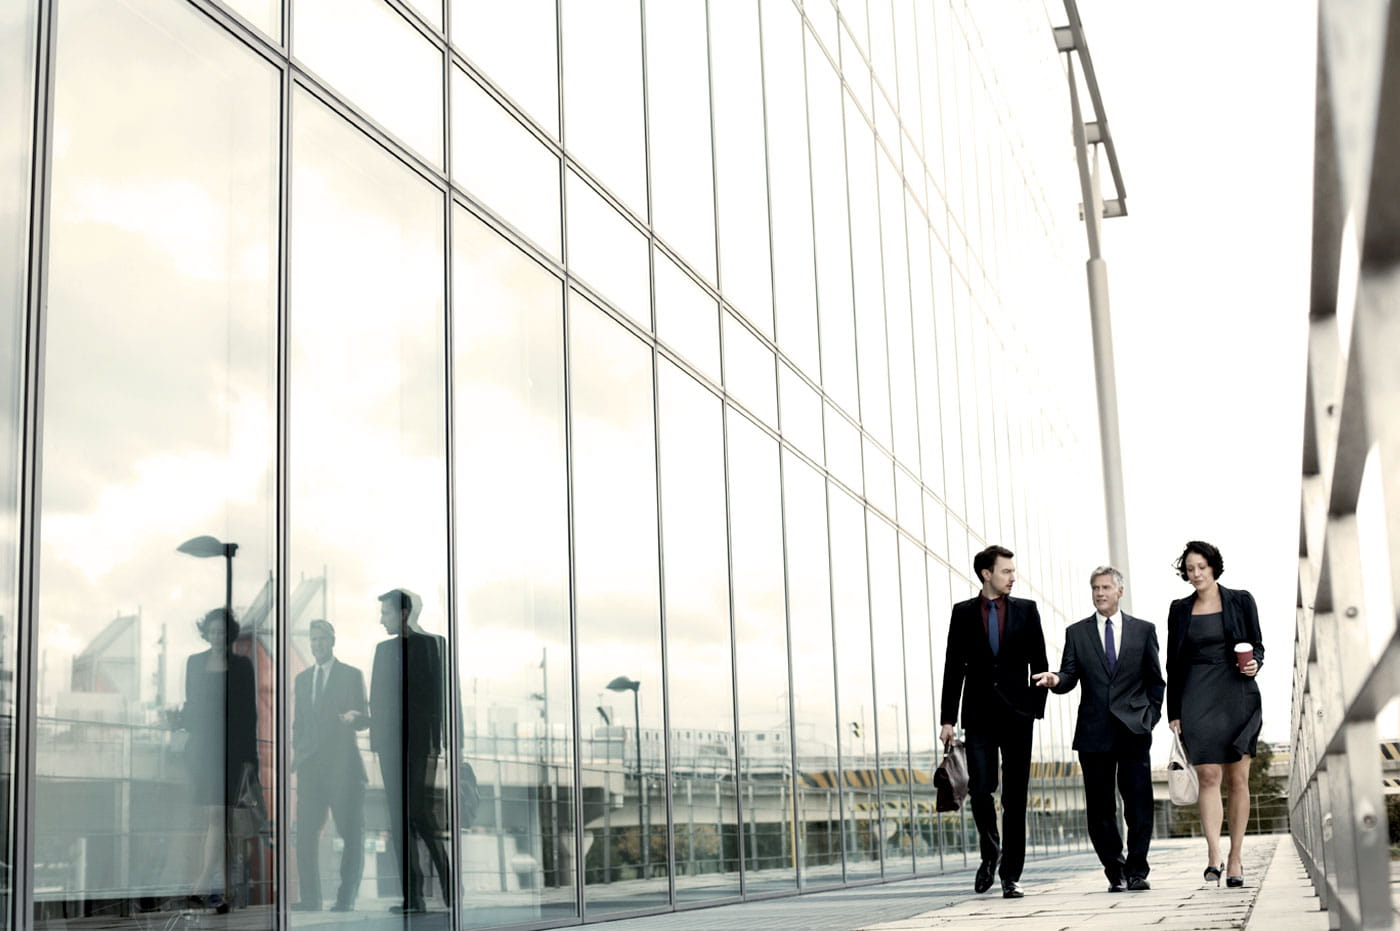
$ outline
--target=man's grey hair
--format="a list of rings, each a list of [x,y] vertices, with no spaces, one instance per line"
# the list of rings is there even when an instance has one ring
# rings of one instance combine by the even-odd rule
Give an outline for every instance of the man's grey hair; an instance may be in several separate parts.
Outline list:
[[[1093,570],[1091,574],[1091,586],[1094,580],[1101,576],[1111,576],[1115,585],[1119,588],[1125,588],[1125,578],[1121,571],[1109,565],[1102,565]]]

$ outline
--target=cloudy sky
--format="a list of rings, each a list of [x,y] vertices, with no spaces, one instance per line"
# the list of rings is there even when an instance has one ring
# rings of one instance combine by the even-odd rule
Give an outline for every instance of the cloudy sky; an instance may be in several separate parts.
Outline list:
[[[1081,0],[1080,9],[1127,187],[1130,216],[1105,222],[1104,251],[1109,268],[1129,530],[1129,586],[1134,613],[1164,625],[1169,601],[1190,592],[1168,565],[1188,539],[1201,538],[1221,546],[1227,570],[1222,584],[1249,589],[1259,602],[1268,657],[1260,681],[1265,697],[1265,739],[1288,742],[1296,578],[1311,205],[1315,8],[1312,3],[1269,4],[1256,0],[1223,3],[1189,0],[1166,7],[1101,0]]]

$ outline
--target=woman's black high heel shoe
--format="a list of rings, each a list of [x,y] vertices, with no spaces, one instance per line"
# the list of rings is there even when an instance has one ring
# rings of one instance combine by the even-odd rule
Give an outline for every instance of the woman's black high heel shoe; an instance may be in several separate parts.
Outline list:
[[[1241,870],[1241,874],[1236,876],[1228,876],[1226,879],[1226,885],[1231,888],[1239,888],[1244,886],[1244,878]]]
[[[1223,863],[1219,866],[1209,866],[1204,869],[1204,881],[1209,881],[1214,880],[1219,887],[1221,877],[1225,867]]]

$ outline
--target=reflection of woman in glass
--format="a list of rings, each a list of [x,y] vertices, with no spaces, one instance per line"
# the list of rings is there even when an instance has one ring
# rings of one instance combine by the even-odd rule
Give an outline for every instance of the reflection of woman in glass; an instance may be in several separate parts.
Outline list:
[[[1225,588],[1216,581],[1225,569],[1218,548],[1203,541],[1190,541],[1175,564],[1181,578],[1193,585],[1193,594],[1172,602],[1168,615],[1167,694],[1169,727],[1179,734],[1199,778],[1199,812],[1208,847],[1208,862],[1203,879],[1219,881],[1223,871],[1230,887],[1243,886],[1242,845],[1249,813],[1249,773],[1261,728],[1262,704],[1256,677],[1265,655],[1255,599],[1246,590]],[[1222,781],[1228,787],[1230,843],[1228,862],[1221,859]],[[1251,657],[1241,665],[1237,660],[1236,646]]]
[[[215,608],[198,621],[198,630],[211,648],[188,657],[185,680],[186,698],[182,722],[189,733],[184,754],[191,781],[193,801],[203,810],[205,829],[201,871],[192,891],[210,905],[226,912],[231,897],[228,854],[235,849],[227,830],[227,814],[233,806],[247,765],[257,772],[255,673],[252,661],[231,651],[240,629],[236,620],[226,616],[226,608]]]

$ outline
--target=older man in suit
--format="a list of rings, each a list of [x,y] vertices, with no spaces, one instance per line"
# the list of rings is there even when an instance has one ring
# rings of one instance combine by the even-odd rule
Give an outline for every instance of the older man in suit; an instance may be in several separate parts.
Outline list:
[[[994,874],[1000,874],[1004,898],[1020,898],[1024,893],[1019,881],[1024,866],[1027,798],[1034,720],[1043,716],[1046,694],[1030,684],[1030,674],[1049,669],[1037,603],[1009,595],[1017,577],[1012,551],[995,544],[978,553],[972,566],[983,586],[979,595],[952,607],[944,668],[940,740],[946,745],[953,740],[961,702],[969,775],[969,796],[980,839],[981,861],[973,886],[979,894],[991,888]],[[993,797],[998,785],[998,756],[1001,775],[1002,826],[999,833]]]
[[[1109,892],[1150,890],[1148,857],[1153,821],[1153,800],[1150,764],[1151,731],[1160,718],[1165,686],[1160,667],[1158,642],[1154,625],[1121,612],[1119,605],[1125,583],[1120,571],[1108,565],[1093,570],[1091,584],[1095,614],[1067,627],[1060,671],[1037,674],[1036,684],[1062,694],[1081,684],[1081,696],[1073,742],[1081,761],[1090,839],[1109,879]],[[1126,858],[1116,816],[1115,783],[1122,800],[1128,829]]]
[[[332,911],[349,911],[353,908],[363,870],[363,809],[366,773],[354,732],[362,728],[366,702],[364,678],[360,670],[334,658],[335,631],[329,622],[317,619],[309,624],[310,644],[314,663],[294,679],[293,770],[297,777],[297,861],[301,899],[290,907],[296,910],[319,910],[322,906],[319,861],[320,836],[329,811],[344,845],[340,867],[340,885]]]

